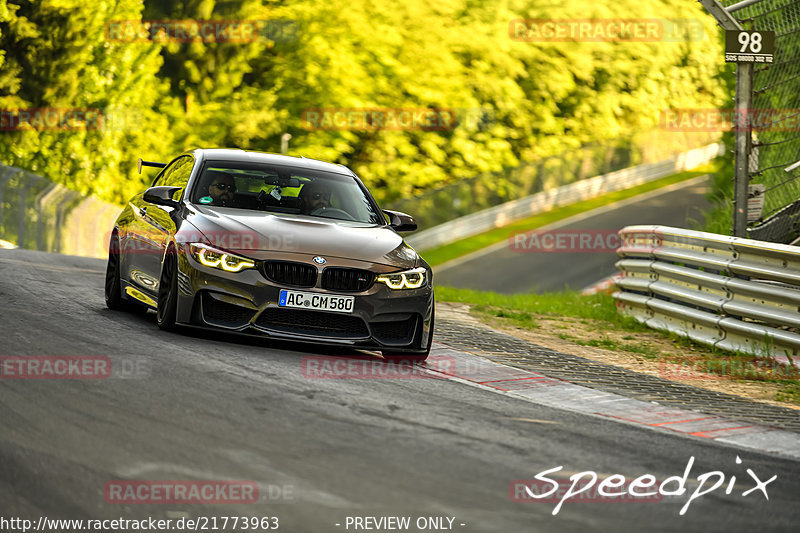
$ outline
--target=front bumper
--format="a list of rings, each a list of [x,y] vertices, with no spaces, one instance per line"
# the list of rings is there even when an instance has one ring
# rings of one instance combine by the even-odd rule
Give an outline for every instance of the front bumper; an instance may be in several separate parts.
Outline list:
[[[426,284],[418,289],[393,290],[382,283],[376,282],[364,292],[333,291],[320,287],[322,267],[314,287],[299,287],[275,283],[266,278],[258,268],[247,269],[237,273],[230,273],[201,265],[191,255],[179,252],[177,323],[286,340],[374,349],[392,349],[414,351],[426,351],[433,314],[434,301],[430,275]],[[353,313],[342,313],[289,308],[278,306],[281,289],[296,290],[327,295],[354,296]],[[334,266],[356,268],[375,271],[376,266],[357,261],[341,260]],[[306,262],[310,264],[313,256],[309,255]],[[383,272],[390,268],[380,265]]]

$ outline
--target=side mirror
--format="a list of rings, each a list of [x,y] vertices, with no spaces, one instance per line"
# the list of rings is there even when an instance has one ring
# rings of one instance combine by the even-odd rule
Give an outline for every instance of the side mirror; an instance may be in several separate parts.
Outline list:
[[[410,215],[396,211],[384,210],[384,213],[389,216],[389,226],[393,228],[395,231],[402,232],[414,231],[417,230],[417,225],[414,219]]]
[[[176,208],[180,207],[180,203],[172,198],[172,195],[177,191],[181,189],[180,187],[164,186],[149,187],[144,193],[143,196],[144,201],[154,204],[159,205]]]

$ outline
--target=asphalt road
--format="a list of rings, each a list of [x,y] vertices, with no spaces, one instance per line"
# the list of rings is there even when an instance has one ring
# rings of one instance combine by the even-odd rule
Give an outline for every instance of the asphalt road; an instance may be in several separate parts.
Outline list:
[[[796,531],[800,513],[800,461],[538,405],[453,380],[427,379],[310,379],[302,373],[303,357],[321,352],[310,347],[187,332],[166,334],[156,328],[153,314],[136,316],[106,310],[102,297],[103,261],[20,250],[0,250],[0,356],[108,356],[116,370],[106,379],[54,380],[0,379],[0,518],[154,518],[248,516],[278,516],[281,532],[367,531],[347,526],[347,517],[411,516],[455,518],[451,530],[485,532],[550,531]],[[730,495],[719,489],[694,501],[684,516],[678,514],[687,497],[669,498],[659,502],[567,502],[554,517],[555,503],[516,503],[509,498],[509,483],[561,465],[569,473],[592,470],[603,476],[620,473],[630,479],[649,473],[659,480],[682,474],[690,457],[696,457],[688,488],[697,489],[696,475],[713,470],[736,476]],[[250,504],[115,504],[104,499],[105,484],[121,480],[253,480],[259,484],[259,502]],[[769,501],[758,491],[742,496],[753,484],[746,467],[763,480],[777,474],[778,478],[767,486]]]
[[[604,207],[561,222],[549,227],[547,231],[536,235],[536,241],[528,237],[520,240],[510,236],[509,241],[434,269],[437,285],[497,292],[505,294],[556,291],[567,288],[580,290],[616,272],[614,264],[618,258],[613,251],[614,238],[611,234],[628,225],[641,224],[653,224],[689,228],[693,221],[703,222],[703,211],[710,206],[705,197],[708,187],[706,178],[693,180]],[[581,237],[588,238],[588,246],[581,247]],[[561,244],[556,240],[561,233]],[[554,251],[541,251],[548,248]]]

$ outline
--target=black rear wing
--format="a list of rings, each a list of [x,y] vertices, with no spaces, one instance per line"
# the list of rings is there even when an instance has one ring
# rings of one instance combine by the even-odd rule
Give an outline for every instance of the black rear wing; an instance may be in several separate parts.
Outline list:
[[[142,166],[146,166],[160,168],[164,168],[166,165],[166,163],[155,162],[145,161],[140,158],[137,161],[137,169],[139,174],[141,174]]]

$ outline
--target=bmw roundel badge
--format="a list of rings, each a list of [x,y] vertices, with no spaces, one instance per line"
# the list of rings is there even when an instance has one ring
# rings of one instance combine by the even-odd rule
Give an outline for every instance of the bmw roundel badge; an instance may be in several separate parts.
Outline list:
[[[317,256],[313,258],[313,260],[314,262],[319,265],[323,265],[327,263],[326,259],[324,257],[320,256]]]

